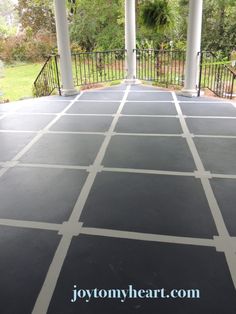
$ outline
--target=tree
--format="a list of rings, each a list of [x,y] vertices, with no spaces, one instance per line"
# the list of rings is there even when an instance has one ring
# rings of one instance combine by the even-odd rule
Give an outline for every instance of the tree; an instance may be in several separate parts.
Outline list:
[[[7,37],[14,34],[16,32],[16,28],[17,20],[16,15],[14,11],[15,7],[14,8],[14,3],[10,0],[1,0],[0,5],[0,37]]]
[[[203,24],[202,45],[203,49],[211,50],[216,51],[220,50],[226,53],[235,48],[236,44],[236,31],[235,33],[236,25],[236,21],[235,17],[236,11],[236,4],[235,0],[220,0],[216,1],[212,0],[206,0],[204,4]]]
[[[83,50],[90,51],[96,49],[108,50],[109,49],[118,49],[124,47],[124,30],[123,7],[123,0],[81,0],[76,2],[76,7],[71,21],[70,30],[72,41],[77,43]]]
[[[46,0],[42,1],[38,0],[18,0],[17,10],[19,15],[19,20],[21,24],[24,29],[30,29],[32,32],[32,34],[36,34],[38,31],[43,30],[48,31],[52,33],[55,33],[55,23],[52,5],[52,1]]]
[[[152,42],[152,48],[159,48],[161,44],[163,47],[163,42],[169,42],[173,37],[172,31],[173,31],[176,20],[174,13],[173,8],[176,4],[176,1],[166,0],[150,0],[148,1],[143,1],[139,3],[139,15],[138,19],[139,27],[139,38],[143,41],[144,38]]]

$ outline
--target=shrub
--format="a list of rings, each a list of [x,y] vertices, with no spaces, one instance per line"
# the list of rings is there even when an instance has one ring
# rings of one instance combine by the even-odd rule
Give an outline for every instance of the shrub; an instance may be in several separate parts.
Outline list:
[[[35,36],[36,37],[26,36],[25,34],[18,36],[13,36],[6,38],[0,39],[0,59],[7,63],[11,63],[19,61],[22,62],[36,62],[44,60],[47,55],[51,54],[53,49],[55,46],[55,37],[47,33],[42,33]]]

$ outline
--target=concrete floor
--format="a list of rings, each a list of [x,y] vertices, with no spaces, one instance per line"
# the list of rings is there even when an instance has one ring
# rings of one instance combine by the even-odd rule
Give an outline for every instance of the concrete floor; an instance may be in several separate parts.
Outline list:
[[[185,98],[168,91],[142,85],[120,86],[84,92],[74,97],[65,98],[54,96],[0,105],[0,298],[0,314],[68,314],[72,313],[91,314],[134,314],[236,314],[236,117],[236,109],[233,103],[211,98]],[[199,289],[202,296],[198,299],[130,299],[123,303],[118,300],[97,299],[86,303],[84,299],[74,303],[70,302],[74,285],[84,289],[127,289],[129,284],[138,289]]]

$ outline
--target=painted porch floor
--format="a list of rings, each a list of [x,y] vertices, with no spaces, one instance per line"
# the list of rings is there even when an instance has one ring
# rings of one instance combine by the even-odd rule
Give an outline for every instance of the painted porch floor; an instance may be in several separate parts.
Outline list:
[[[0,314],[7,314],[111,314],[236,314],[236,108],[234,103],[204,97],[195,99],[178,96],[173,92],[142,85],[130,86],[121,85],[101,90],[83,92],[75,97],[63,98],[55,96],[0,105]],[[118,300],[98,300],[70,302],[74,285],[82,289],[127,289],[129,284],[138,289],[200,289],[200,299],[130,299],[123,303]]]

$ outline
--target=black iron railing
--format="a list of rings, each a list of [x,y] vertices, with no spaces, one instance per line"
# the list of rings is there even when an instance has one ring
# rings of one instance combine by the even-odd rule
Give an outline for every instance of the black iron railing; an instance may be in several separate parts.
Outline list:
[[[141,80],[154,81],[167,87],[172,86],[184,86],[185,59],[186,51],[170,50],[165,50],[143,49],[136,49],[137,59],[137,78]]]
[[[75,86],[86,86],[99,83],[125,79],[125,50],[109,50],[111,51],[93,52],[72,53],[73,77]],[[58,61],[60,56],[49,56],[34,83],[34,94],[36,97],[49,95],[56,89],[58,90],[60,95],[63,87],[60,83],[61,81]]]
[[[58,63],[58,56],[56,55],[52,55],[47,58],[47,59],[40,72],[35,80],[33,84],[33,95],[36,97],[47,96],[52,94],[55,89],[58,91],[59,95],[61,95],[61,90],[60,77]]]
[[[91,52],[73,53],[72,56],[73,68],[74,78],[74,82],[75,86],[87,85],[118,80],[121,80],[125,78],[125,69],[124,65],[125,59],[125,50],[112,50],[108,51]]]
[[[94,84],[124,79],[126,77],[125,60],[126,50],[112,50],[108,51],[72,53],[74,86],[89,86]],[[138,49],[134,50],[137,60],[137,78],[144,81],[153,81],[162,86],[169,87],[180,87],[184,85],[185,59],[186,51],[168,50]],[[200,55],[199,92],[199,96],[201,88],[207,88],[219,97],[228,98],[232,98],[236,90],[236,71],[231,65],[230,61],[221,59],[211,52],[201,52]],[[56,88],[60,95],[62,88],[58,61],[60,56],[53,55],[48,58],[34,83],[34,94],[36,97],[50,95]]]
[[[213,93],[219,97],[232,99],[234,94],[236,91],[236,71],[232,65],[232,61],[228,60],[221,60],[223,59],[212,52],[201,52],[200,70],[199,87],[199,95],[201,88],[207,88],[213,92]]]

